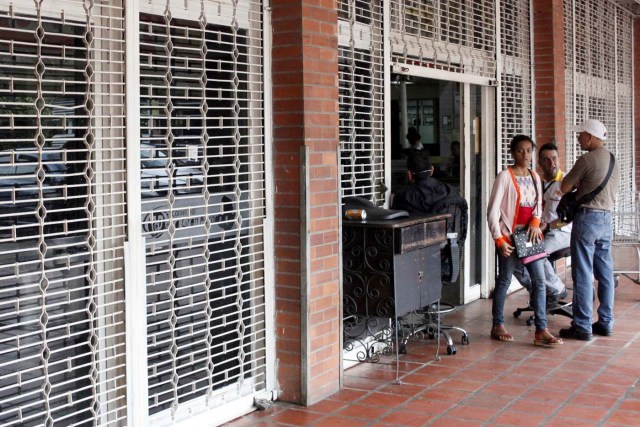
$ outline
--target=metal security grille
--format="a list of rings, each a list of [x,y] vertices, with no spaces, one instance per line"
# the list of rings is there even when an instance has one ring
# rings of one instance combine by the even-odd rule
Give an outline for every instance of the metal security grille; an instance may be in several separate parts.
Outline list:
[[[605,144],[616,156],[616,160],[621,171],[621,182],[618,194],[635,195],[635,189],[633,176],[634,164],[632,92],[633,88],[632,73],[633,19],[630,13],[611,1],[581,0],[564,0],[565,20],[565,46],[567,130],[567,168],[574,164],[577,158],[582,154],[571,126],[578,124],[588,118],[594,118],[602,121],[608,129],[608,138]],[[635,201],[630,197],[618,197],[616,209],[625,212],[633,211]]]
[[[380,203],[384,201],[384,96],[383,61],[382,3],[356,0],[343,0],[338,3],[339,13],[339,82],[341,195],[345,197],[354,196],[362,196]]]
[[[512,161],[509,149],[509,143],[512,137],[517,134],[532,135],[532,90],[531,67],[531,38],[530,5],[529,0],[508,0],[500,2],[500,21],[501,59],[500,76],[501,98],[500,108],[501,118],[501,138],[498,150],[498,171],[507,167]]]
[[[265,333],[264,234],[265,202],[262,40],[262,7],[260,2],[178,1],[160,0],[141,5],[140,28],[141,75],[141,150],[143,231],[146,239],[149,409],[155,423],[168,424],[265,389]]]
[[[496,36],[495,1],[491,0],[426,1],[420,0],[390,0],[391,26],[391,47],[393,64],[422,66],[470,75],[495,78],[496,70]]]
[[[126,425],[125,367],[124,342],[123,247],[125,238],[124,109],[124,16],[122,7],[94,1],[1,1],[0,6],[0,217],[0,426]]]

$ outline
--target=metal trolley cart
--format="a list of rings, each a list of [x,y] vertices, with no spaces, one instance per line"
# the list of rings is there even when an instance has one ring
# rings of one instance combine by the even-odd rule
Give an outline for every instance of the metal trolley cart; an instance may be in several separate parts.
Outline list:
[[[624,275],[637,284],[640,284],[640,209],[638,205],[639,195],[636,199],[633,210],[628,212],[614,212],[613,217],[613,236],[612,245],[614,248],[619,247],[635,248],[637,259],[637,269],[633,270],[620,269],[616,269],[614,264],[614,271],[615,283],[617,287],[619,276]]]

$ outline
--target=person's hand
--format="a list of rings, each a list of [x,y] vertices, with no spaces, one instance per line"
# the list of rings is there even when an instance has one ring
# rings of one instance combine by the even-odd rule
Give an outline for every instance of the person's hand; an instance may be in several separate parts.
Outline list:
[[[500,253],[505,257],[509,257],[515,248],[507,243],[508,242],[503,242],[499,248]]]
[[[529,226],[528,231],[528,235],[530,243],[531,242],[536,243],[540,242],[543,238],[543,234],[541,228],[537,227]]]

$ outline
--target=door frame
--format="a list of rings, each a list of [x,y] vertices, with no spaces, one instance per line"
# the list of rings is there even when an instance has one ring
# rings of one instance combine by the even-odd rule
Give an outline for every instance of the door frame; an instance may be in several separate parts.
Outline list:
[[[496,146],[490,142],[497,140],[496,116],[497,82],[491,78],[457,73],[418,66],[393,64],[391,68],[392,73],[414,77],[457,82],[461,84],[460,110],[461,114],[460,133],[465,143],[461,146],[463,178],[461,195],[468,201],[479,196],[481,206],[487,205],[491,188],[495,177],[493,172],[496,168]],[[490,278],[494,276],[495,272],[493,244],[488,234],[487,226],[478,227],[482,243],[480,283],[471,283],[471,266],[469,261],[464,262],[461,274],[462,283],[460,299],[465,304],[488,295]],[[481,146],[480,167],[482,171],[480,192],[471,189],[471,179],[469,168],[473,156],[471,140],[473,121],[471,117],[470,94],[471,85],[481,86],[482,103],[481,108]],[[390,149],[385,157],[385,171],[391,171],[391,162]],[[464,260],[471,260],[471,245],[467,244],[464,248]],[[482,208],[481,213],[482,222],[486,224],[486,210]],[[390,127],[387,126],[386,140],[390,141]],[[390,94],[390,84],[387,90]]]

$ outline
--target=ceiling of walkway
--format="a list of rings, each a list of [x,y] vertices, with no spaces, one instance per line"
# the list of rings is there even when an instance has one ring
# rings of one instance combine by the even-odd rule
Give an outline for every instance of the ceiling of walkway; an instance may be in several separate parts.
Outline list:
[[[614,0],[616,3],[629,10],[635,15],[633,16],[639,17],[640,15],[640,0]]]

